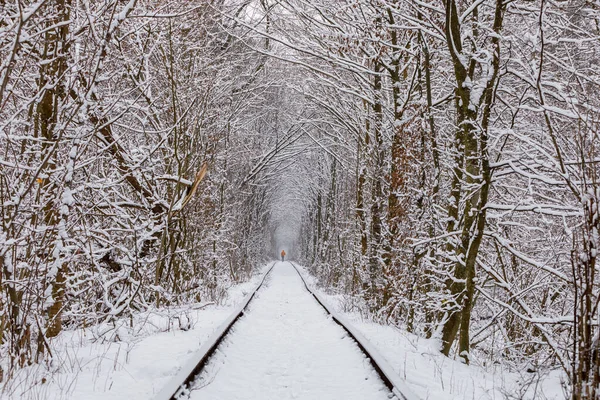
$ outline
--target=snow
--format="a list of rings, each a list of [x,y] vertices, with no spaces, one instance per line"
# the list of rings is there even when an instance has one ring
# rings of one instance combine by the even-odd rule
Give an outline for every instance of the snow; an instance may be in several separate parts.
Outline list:
[[[410,388],[424,399],[435,400],[459,400],[476,399],[483,400],[502,399],[561,400],[566,398],[560,383],[560,376],[554,372],[549,373],[549,377],[542,374],[524,372],[520,375],[507,372],[505,366],[498,364],[487,369],[474,365],[468,366],[458,361],[443,356],[439,351],[439,344],[437,340],[420,338],[392,327],[359,320],[359,316],[354,313],[353,323],[373,344],[377,348],[384,352],[400,376],[405,379]],[[531,386],[526,385],[531,382]]]
[[[228,318],[223,322],[203,344],[201,348],[197,351],[180,367],[178,372],[160,392],[155,398],[155,400],[169,400],[174,396],[178,398],[189,393],[189,387],[188,389],[189,380],[197,376],[198,369],[203,367],[205,362],[212,356],[213,349],[216,349],[221,340],[228,332],[245,310],[256,294],[257,290],[262,286],[275,263],[274,262],[256,286],[232,312]]]
[[[392,392],[396,395],[398,399],[407,400],[418,400],[418,398],[406,384],[403,380],[399,379],[397,374],[389,363],[371,343],[365,338],[363,334],[359,331],[343,316],[327,302],[321,294],[313,288],[307,286],[312,295],[316,298],[321,305],[326,308],[328,312],[337,323],[342,325],[353,337],[356,342],[368,353],[371,359],[375,361],[380,371],[393,386]],[[306,278],[303,279],[306,283]]]
[[[112,34],[117,27],[125,20],[131,11],[132,11],[136,4],[136,0],[130,0],[126,6],[117,14],[114,20],[113,20],[109,29],[110,34]]]
[[[439,350],[441,344],[435,339],[426,339],[392,326],[375,323],[366,319],[357,312],[344,312],[347,302],[342,296],[325,294],[321,291],[320,295],[341,314],[384,356],[395,371],[406,383],[408,387],[423,400],[488,400],[509,399],[532,400],[564,400],[566,397],[562,382],[566,379],[559,371],[539,371],[531,373],[525,371],[521,373],[509,372],[507,367],[500,363],[485,367],[478,365],[476,359],[470,366],[442,355]],[[303,276],[307,277],[311,287],[317,282],[302,269]]]
[[[248,282],[234,286],[227,291],[228,296],[223,305],[207,304],[192,304],[182,307],[148,311],[135,316],[133,320],[120,320],[113,324],[103,324],[77,331],[66,331],[53,340],[55,359],[51,365],[36,365],[20,370],[10,387],[0,386],[0,400],[23,400],[36,399],[57,400],[61,399],[88,400],[148,400],[158,393],[179,370],[181,365],[210,337],[215,329],[230,315],[232,310],[256,284],[271,263],[258,269],[261,273]]]
[[[389,391],[354,341],[326,313],[305,288],[295,269],[288,263],[278,262],[273,269],[266,288],[261,289],[246,313],[234,326],[231,333],[223,342],[198,379],[191,396],[191,400],[207,400],[211,399],[228,400],[254,399],[259,400],[313,400],[317,399],[338,400],[389,399]]]
[[[43,366],[33,367],[21,371],[23,381],[12,395],[4,394],[2,399],[80,399],[93,400],[108,399],[147,399],[152,397],[168,380],[177,370],[181,359],[185,359],[203,341],[211,334],[213,328],[228,315],[228,309],[214,307],[191,314],[191,320],[202,320],[202,324],[187,332],[182,330],[174,329],[168,332],[155,333],[138,341],[134,338],[123,338],[125,329],[118,330],[120,341],[101,341],[94,343],[93,335],[79,335],[74,332],[61,335],[60,342],[61,350],[55,361],[57,372],[50,374]],[[43,378],[49,382],[40,385],[38,380]],[[157,318],[151,318],[158,323]]]
[[[277,262],[264,287],[259,291],[242,318],[234,326],[200,375],[192,392],[191,400],[288,400],[329,400],[388,399],[390,393],[354,341],[331,319],[306,290],[300,278],[290,264]],[[148,311],[135,316],[133,320],[120,320],[113,324],[102,324],[79,331],[66,331],[53,341],[55,359],[50,366],[43,364],[22,369],[11,387],[0,387],[0,400],[33,399],[107,399],[124,400],[151,399],[167,386],[222,323],[254,288],[272,263],[264,266],[251,281],[229,288],[226,305],[192,304],[183,307]],[[300,267],[301,272],[312,289],[369,341],[410,389],[422,400],[495,400],[499,399],[562,400],[566,398],[562,383],[566,378],[558,371],[510,372],[504,364],[481,365],[475,357],[470,367],[439,353],[439,340],[422,338],[397,328],[367,321],[357,312],[344,312],[348,302],[340,295],[329,295],[316,288],[316,280]]]

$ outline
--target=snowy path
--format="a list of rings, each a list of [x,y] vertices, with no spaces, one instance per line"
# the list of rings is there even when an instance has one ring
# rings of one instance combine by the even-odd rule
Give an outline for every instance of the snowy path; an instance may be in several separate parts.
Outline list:
[[[191,396],[191,400],[284,400],[288,399],[305,400],[365,400],[387,400],[389,392],[367,359],[344,330],[332,321],[306,290],[295,269],[288,263],[277,263],[270,274],[268,285],[259,292],[246,313],[234,326],[202,373]]]

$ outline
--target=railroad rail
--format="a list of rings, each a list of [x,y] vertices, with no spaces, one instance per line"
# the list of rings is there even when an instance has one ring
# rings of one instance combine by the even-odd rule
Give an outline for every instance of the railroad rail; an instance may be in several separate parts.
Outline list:
[[[249,304],[263,285],[276,263],[275,261],[263,276],[259,283],[228,318],[212,335],[192,358],[184,365],[176,376],[155,396],[153,400],[179,400],[190,394],[191,386],[218,347],[230,331],[232,327],[243,315]],[[369,360],[383,382],[394,396],[398,400],[420,400],[398,376],[389,364],[363,335],[329,305],[324,300],[317,292],[310,288],[302,273],[293,263],[288,261],[299,275],[306,289],[331,318],[336,323],[343,328],[354,341]]]

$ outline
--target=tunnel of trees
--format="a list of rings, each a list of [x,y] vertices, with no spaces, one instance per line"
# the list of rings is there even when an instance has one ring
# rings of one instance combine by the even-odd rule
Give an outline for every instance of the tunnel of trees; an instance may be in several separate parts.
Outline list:
[[[467,362],[500,360],[516,369],[526,366],[564,369],[574,398],[597,399],[600,382],[598,307],[600,299],[596,265],[600,221],[597,141],[600,130],[600,5],[597,1],[501,0],[104,0],[0,0],[0,366],[0,381],[9,381],[18,368],[52,358],[52,338],[64,330],[106,323],[149,308],[220,298],[230,283],[247,280],[257,266],[285,248],[290,258],[306,266],[325,289],[343,295],[349,307],[373,319],[441,340],[441,353]]]

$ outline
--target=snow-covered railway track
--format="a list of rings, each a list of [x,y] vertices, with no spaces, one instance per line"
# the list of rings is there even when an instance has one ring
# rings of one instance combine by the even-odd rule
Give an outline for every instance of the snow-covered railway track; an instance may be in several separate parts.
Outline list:
[[[247,341],[247,346],[251,347],[255,345],[255,341],[261,342],[264,338],[250,335],[253,334],[247,330],[251,327],[247,323],[247,318],[239,322],[240,328],[231,331],[231,329],[241,318],[258,291],[260,290],[276,263],[274,263],[265,274],[260,282],[252,292],[248,295],[242,303],[203,346],[188,364],[182,368],[177,376],[155,398],[155,400],[173,400],[187,398],[190,393],[190,388],[194,388],[193,393],[202,373],[206,375],[205,366],[215,363],[211,360],[214,355],[217,359],[223,356],[222,352],[215,353],[217,349],[227,336],[230,335],[238,338],[225,341]],[[302,285],[295,277],[294,291],[299,292],[303,292],[305,288],[308,293],[315,301],[303,294],[301,303],[314,303],[310,307],[311,313],[319,314],[323,315],[329,315],[331,320],[341,327],[347,335],[349,339],[334,339],[336,343],[341,340],[352,341],[357,345],[358,349],[354,351],[359,355],[361,351],[372,366],[371,373],[375,377],[380,378],[381,382],[379,388],[388,394],[383,396],[383,398],[393,398],[399,400],[416,400],[419,398],[411,392],[400,378],[396,374],[388,363],[366,339],[349,323],[326,303],[323,299],[317,292],[310,288],[302,274],[296,266],[290,262],[286,262],[294,268],[292,269],[288,267],[292,275],[298,275],[302,283]],[[255,305],[253,305],[251,312],[247,313],[249,316],[257,312],[272,315],[268,310],[271,303],[265,303],[266,299],[262,299],[262,297],[269,297],[269,301],[277,302],[278,295],[273,295],[273,289],[269,287],[266,293],[260,296]],[[294,346],[310,346],[311,341],[306,341],[306,338],[298,337],[292,334],[292,340],[294,340]],[[203,398],[213,398],[216,394],[224,398],[228,398],[225,394],[213,388],[212,396],[208,394],[209,397],[200,397]],[[237,365],[237,375],[234,373],[231,375],[238,376],[246,371],[242,365]],[[243,364],[244,358],[237,358],[232,353],[231,357],[235,360],[237,364]],[[279,263],[277,276],[281,275],[281,270],[285,268],[283,263]],[[296,390],[286,383],[280,390]],[[246,393],[243,397],[235,396],[231,398],[253,398],[250,393]],[[360,357],[356,355],[356,358],[352,358],[352,363],[360,364]],[[285,359],[286,355],[282,354],[284,358],[283,364],[287,364],[294,363],[294,361]],[[229,382],[224,386],[224,390],[228,390],[233,382]],[[325,370],[318,373],[326,375],[332,371]],[[239,347],[233,351],[239,357]],[[301,308],[295,311],[309,311]],[[319,312],[319,308],[323,309],[325,314]],[[286,330],[287,326],[280,326],[281,329]],[[292,393],[292,397],[296,399],[296,393]],[[335,325],[331,325],[331,330],[334,330]],[[374,385],[368,390],[371,390],[378,385]],[[328,356],[322,353],[323,358]],[[324,318],[323,323],[328,324]],[[288,300],[283,300],[286,305]],[[308,381],[304,384],[311,385]],[[231,353],[230,349],[225,353]],[[303,361],[296,359],[295,362]],[[302,335],[301,331],[296,333]],[[267,375],[271,372],[266,371]],[[364,367],[360,365],[359,369]],[[312,367],[306,367],[310,370]],[[343,396],[339,398],[347,398]]]

